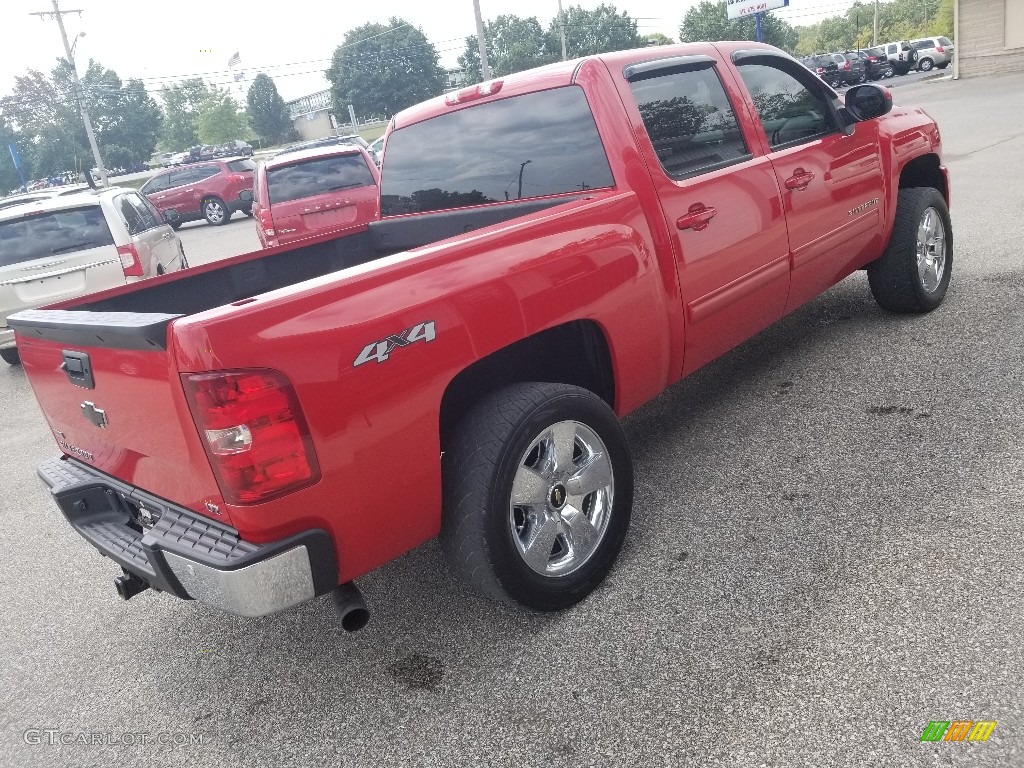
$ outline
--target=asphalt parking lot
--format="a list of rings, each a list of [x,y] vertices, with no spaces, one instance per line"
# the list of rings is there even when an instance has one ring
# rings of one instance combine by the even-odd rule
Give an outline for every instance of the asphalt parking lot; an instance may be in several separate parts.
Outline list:
[[[965,81],[929,81],[898,88],[897,102],[923,106],[939,121],[952,178],[955,254],[953,283],[944,305],[926,317],[894,317],[877,308],[860,273],[667,392],[626,421],[637,473],[635,520],[621,558],[608,581],[583,604],[560,615],[534,616],[490,604],[455,583],[432,542],[359,581],[375,616],[361,634],[345,634],[325,599],[273,617],[247,621],[148,592],[124,604],[113,591],[116,568],[71,532],[35,476],[35,465],[57,451],[20,368],[0,367],[3,483],[0,573],[7,619],[0,626],[0,766],[359,766],[418,765],[787,767],[792,766],[1024,766],[1024,455],[1024,269],[1018,244],[1024,240],[1023,187],[1024,122],[1024,74]],[[190,258],[197,264],[255,240],[252,221],[237,215],[225,228],[189,224],[180,231]],[[931,720],[994,720],[999,723],[986,743],[919,743]],[[118,744],[50,744],[39,729],[98,736]]]

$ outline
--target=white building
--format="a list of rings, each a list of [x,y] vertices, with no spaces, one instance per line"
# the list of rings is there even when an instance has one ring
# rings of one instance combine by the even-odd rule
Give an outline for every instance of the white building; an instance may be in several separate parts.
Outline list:
[[[1024,70],[1024,0],[954,0],[954,39],[956,50],[953,65],[953,76],[956,78]]]

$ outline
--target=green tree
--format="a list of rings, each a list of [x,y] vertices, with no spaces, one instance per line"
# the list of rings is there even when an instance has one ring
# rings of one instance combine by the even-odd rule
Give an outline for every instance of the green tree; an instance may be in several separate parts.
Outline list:
[[[756,40],[756,20],[752,15],[736,19],[728,20],[725,0],[703,0],[700,4],[691,8],[685,15],[679,30],[681,42],[709,42],[727,40]],[[766,11],[762,16],[762,41],[790,52],[796,48],[798,37],[796,30],[788,23]]]
[[[614,5],[603,4],[592,10],[586,10],[579,6],[571,6],[564,11],[567,58],[571,59],[599,53],[644,47],[648,44],[646,38],[638,33],[636,21],[625,11],[619,13]],[[561,41],[559,20],[554,18],[547,29],[547,51],[560,59]]]
[[[674,43],[672,39],[661,33],[652,33],[645,36],[647,46],[655,46],[670,45]]]
[[[200,106],[196,121],[198,139],[205,144],[221,144],[238,138],[246,132],[248,122],[246,113],[241,110],[229,92],[217,89]]]
[[[546,43],[545,33],[536,17],[523,18],[513,15],[502,15],[485,24],[485,37],[487,48],[488,62],[492,76],[499,77],[536,67],[558,59],[545,49]],[[458,57],[458,64],[465,69],[467,84],[482,80],[477,36],[466,37],[466,50]]]
[[[293,128],[288,109],[275,84],[269,76],[260,72],[255,78],[247,93],[247,104],[250,127],[261,139],[272,144],[286,140],[291,133]]]
[[[180,151],[199,143],[198,128],[198,116],[201,107],[213,94],[209,86],[200,78],[192,78],[171,86],[166,86],[159,92],[164,104],[164,112],[165,116],[159,145],[165,151]]]
[[[420,29],[397,17],[392,17],[386,25],[371,23],[349,30],[333,54],[331,67],[324,73],[329,81],[335,112],[340,115],[346,115],[350,103],[359,115],[390,115],[443,92],[443,70],[439,63],[439,54]]]

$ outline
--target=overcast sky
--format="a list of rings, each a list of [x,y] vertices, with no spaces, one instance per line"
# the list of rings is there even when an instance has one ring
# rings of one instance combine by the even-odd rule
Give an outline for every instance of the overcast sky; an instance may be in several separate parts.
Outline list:
[[[280,3],[196,0],[169,0],[165,2],[117,0],[60,0],[61,10],[82,9],[81,19],[75,14],[64,16],[69,39],[84,31],[87,35],[77,41],[76,58],[82,66],[91,57],[123,78],[141,78],[154,94],[161,84],[199,75],[214,84],[235,86],[227,60],[237,51],[247,80],[262,70],[271,76],[286,101],[329,87],[322,73],[347,30],[368,22],[383,22],[396,15],[420,27],[438,49],[444,66],[454,66],[465,45],[465,36],[475,33],[473,0],[386,0],[361,3],[315,0],[292,0]],[[28,15],[34,11],[52,10],[52,0],[0,0],[0,97],[12,91],[15,76],[32,67],[48,74],[64,51],[56,22]],[[700,0],[624,0],[612,4],[636,17],[641,34],[660,32],[676,40],[683,13]],[[502,14],[537,17],[545,28],[558,11],[558,0],[480,0],[482,14],[486,20]],[[790,7],[779,13],[793,24],[806,24],[846,10],[853,0],[790,0]],[[578,5],[591,9],[601,4],[601,0],[563,0],[563,6]]]

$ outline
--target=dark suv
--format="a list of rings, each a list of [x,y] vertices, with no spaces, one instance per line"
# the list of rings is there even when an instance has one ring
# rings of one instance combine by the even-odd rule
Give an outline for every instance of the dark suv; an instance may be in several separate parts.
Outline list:
[[[870,48],[856,51],[846,52],[855,54],[861,59],[864,64],[867,77],[872,80],[878,80],[884,78],[892,78],[895,74],[895,70],[893,66],[887,59],[883,48]]]
[[[867,79],[866,68],[864,63],[857,53],[853,52],[851,53],[837,53],[831,54],[832,58],[836,61],[843,84],[848,85],[852,85],[865,82]]]
[[[831,54],[817,54],[800,59],[801,63],[808,69],[816,74],[819,78],[832,87],[835,88],[843,83],[843,77],[840,75],[838,65]]]
[[[246,157],[226,160],[216,160],[172,168],[154,175],[140,190],[157,208],[167,221],[176,229],[184,222],[203,219],[212,225],[225,225],[233,213],[240,210],[251,216],[252,198],[243,201],[240,196],[242,192],[253,188],[254,161]]]

